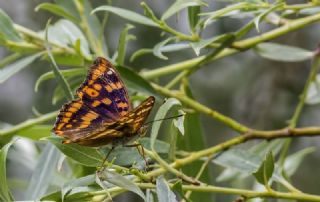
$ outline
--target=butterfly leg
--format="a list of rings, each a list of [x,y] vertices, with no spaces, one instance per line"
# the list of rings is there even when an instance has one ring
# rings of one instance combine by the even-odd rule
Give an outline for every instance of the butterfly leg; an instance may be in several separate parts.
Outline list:
[[[143,158],[145,162],[146,168],[148,168],[148,166],[149,166],[145,156],[144,146],[143,148],[142,144],[138,143],[135,144],[127,145],[123,145],[126,147],[135,147],[138,151],[139,153]],[[140,146],[141,150],[139,148]]]
[[[105,167],[104,165],[112,151],[115,149],[115,146],[112,146],[110,150],[109,150],[107,154],[103,160],[101,165],[99,171],[100,172],[104,171]]]

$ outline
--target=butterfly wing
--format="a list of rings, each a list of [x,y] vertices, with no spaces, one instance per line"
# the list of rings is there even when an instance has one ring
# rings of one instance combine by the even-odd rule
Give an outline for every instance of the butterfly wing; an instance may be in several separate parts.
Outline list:
[[[101,131],[95,130],[91,134],[77,140],[79,144],[86,145],[90,144],[95,146],[99,146],[103,143],[111,143],[114,145],[122,144],[123,145],[125,144],[138,134],[139,134],[139,130],[142,126],[150,113],[153,107],[155,100],[154,96],[150,96],[137,107],[115,122],[111,123],[104,123],[104,127],[99,130]]]
[[[93,126],[101,125],[104,121],[104,117],[102,117],[98,114],[87,107],[81,99],[77,99],[70,102],[64,105],[60,111],[55,124],[53,130],[57,135],[62,136],[68,139],[73,140],[78,137],[82,137],[87,135],[90,131]]]
[[[132,110],[131,104],[129,98],[126,87],[118,74],[110,62],[103,58],[98,57],[90,69],[87,78],[79,88],[78,87],[77,94],[81,100],[82,99],[85,104],[94,111],[104,117],[106,121],[114,121],[123,116],[128,112]]]

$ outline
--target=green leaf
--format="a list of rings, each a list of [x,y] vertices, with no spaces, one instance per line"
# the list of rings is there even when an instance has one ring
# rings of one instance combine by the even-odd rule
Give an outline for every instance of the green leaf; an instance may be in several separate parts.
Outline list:
[[[72,22],[68,20],[62,19],[57,21],[54,25],[49,26],[47,31],[48,33],[48,41],[60,44],[62,46],[67,47],[71,46],[76,47],[76,44],[79,39],[81,55],[88,59],[91,59],[91,56],[88,42],[86,38],[80,29]]]
[[[18,131],[17,134],[18,135],[23,137],[30,138],[30,139],[38,141],[39,140],[42,138],[49,137],[51,135],[52,125],[35,125],[31,127],[21,130]]]
[[[225,34],[217,36],[207,39],[201,39],[200,41],[196,42],[189,43],[195,52],[197,56],[200,54],[200,50],[215,42],[222,42],[227,40],[232,36],[234,36],[231,34]]]
[[[116,7],[110,6],[100,6],[92,11],[92,13],[94,13],[98,11],[107,11],[117,15],[123,18],[136,23],[143,24],[149,26],[158,27],[160,26],[153,21],[148,18],[141,15],[132,11]]]
[[[87,0],[82,0],[77,3],[81,4],[82,8],[80,8],[84,10],[84,13],[81,13],[78,8],[79,15],[81,16],[83,22],[81,23],[85,23],[88,28],[87,32],[87,36],[90,40],[91,49],[95,51],[95,54],[108,56],[107,43],[106,43],[103,32],[104,31],[100,22],[97,16],[93,14],[91,3],[91,1]]]
[[[39,5],[35,8],[35,11],[44,10],[50,11],[52,13],[67,19],[74,22],[75,23],[77,23],[79,20],[62,7],[58,5],[50,3],[43,3]]]
[[[178,135],[177,146],[179,150],[190,151],[197,151],[207,147],[205,139],[205,133],[203,132],[203,128],[201,122],[199,113],[195,112],[196,113],[187,113],[184,117],[184,122],[185,136]],[[192,163],[183,167],[182,170],[186,175],[191,176],[196,176],[198,173],[201,167],[204,162],[202,161],[196,161]],[[193,192],[190,199],[193,201],[211,201],[213,196],[209,193],[205,193]],[[199,180],[206,183],[211,184],[211,181],[209,169],[208,168],[204,170]],[[191,90],[189,86],[185,85],[183,90],[188,97],[194,98]]]
[[[147,189],[146,192],[146,202],[154,202],[155,201],[151,190],[149,189]]]
[[[190,29],[194,32],[197,25],[199,21],[200,16],[199,15],[200,11],[201,13],[201,6],[192,6],[188,7],[188,20]]]
[[[0,84],[4,82],[9,78],[21,70],[29,65],[42,55],[44,54],[42,53],[37,53],[37,54],[25,57],[25,58],[20,59],[9,65],[1,69],[0,70]]]
[[[128,35],[128,31],[134,27],[133,25],[127,24],[123,30],[122,31],[120,35],[118,47],[118,55],[116,61],[117,64],[120,65],[124,65],[125,56],[126,52],[126,46],[130,35]]]
[[[3,38],[6,40],[14,41],[17,42],[21,42],[23,41],[19,34],[14,28],[13,23],[8,15],[1,9],[0,10],[0,39]]]
[[[173,120],[174,125],[179,131],[181,135],[184,135],[185,133],[184,124],[185,116],[180,116],[182,117],[178,117],[178,118]],[[180,110],[178,110],[179,114],[183,115],[185,114],[184,111]]]
[[[114,164],[122,166],[131,166],[136,163],[138,167],[146,165],[145,164],[144,159],[135,147],[120,147],[122,146],[115,148],[113,152],[109,155],[108,160],[109,162],[113,161]],[[165,141],[156,140],[154,148],[157,153],[166,154],[168,154],[170,146],[168,143],[164,142]],[[139,138],[139,142],[143,145],[143,147],[150,150],[150,138],[145,137],[140,139]],[[104,152],[106,153],[110,150],[108,150]]]
[[[115,172],[109,170],[105,170],[105,171],[97,173],[97,174],[99,178],[108,182],[112,184],[120,187],[137,194],[138,195],[145,201],[146,201],[146,198],[144,194],[138,186],[136,185],[131,181],[125,177]]]
[[[204,16],[208,16],[208,18],[203,22],[202,23],[204,28],[206,27],[217,19],[237,10],[247,7],[249,5],[248,2],[239,2],[241,3],[232,4],[216,11],[206,13],[202,13],[198,15]]]
[[[130,89],[136,91],[140,93],[143,93],[147,95],[153,95],[156,97],[158,97],[158,95],[151,85],[145,79],[135,72],[128,68],[123,67],[121,66],[117,66],[117,69],[119,72],[124,81],[126,86]]]
[[[168,185],[163,176],[159,176],[156,181],[156,190],[159,202],[177,202],[176,196],[175,195],[170,189]]]
[[[169,98],[159,109],[156,114],[154,120],[159,120],[164,119],[169,110],[175,106],[180,106],[181,104],[177,99],[173,98]],[[150,145],[152,150],[155,150],[155,144],[160,128],[161,125],[163,121],[155,121],[152,126],[151,133]]]
[[[62,138],[54,136],[49,137],[45,138],[42,140],[47,140],[54,144],[59,150],[67,156],[81,164],[90,167],[96,167],[101,165],[103,158],[97,150],[97,149],[89,147],[81,146],[77,144],[62,144]]]
[[[73,68],[75,69],[61,70],[60,69],[60,73],[65,77],[71,77],[75,76],[84,75],[86,74],[86,69],[84,68]],[[48,71],[50,72],[45,73],[38,78],[35,84],[35,92],[37,92],[41,83],[45,81],[51,79],[55,78],[53,71]]]
[[[259,25],[262,20],[270,13],[274,11],[280,7],[281,7],[285,4],[283,3],[277,3],[277,4],[271,7],[265,11],[263,12],[254,19],[254,24],[258,33],[260,33],[260,30]]]
[[[263,185],[268,186],[268,183],[273,174],[274,170],[274,158],[272,152],[270,152],[266,155],[265,159],[260,166],[258,170],[254,173],[253,174],[257,180],[257,181]]]
[[[289,177],[293,175],[301,164],[304,159],[308,154],[312,153],[317,150],[314,148],[306,148],[304,149],[299,151],[293,154],[288,156],[285,161],[284,165],[284,169],[286,173],[288,176]]]
[[[170,37],[162,41],[155,45],[155,46],[153,50],[153,54],[158,57],[162,59],[167,60],[168,58],[162,54],[162,52],[161,48],[163,48],[166,44],[175,39],[175,37]]]
[[[1,181],[0,186],[0,200],[3,201],[14,201],[9,189],[7,179],[6,164],[7,154],[10,147],[13,143],[12,141],[1,148],[0,153],[0,177]]]
[[[262,57],[273,60],[285,62],[298,62],[306,60],[310,60],[313,56],[314,55],[312,51],[310,51],[303,49],[295,47],[273,43],[261,43],[254,48],[255,52],[261,56]]]
[[[38,161],[35,169],[33,173],[27,189],[25,195],[26,193],[25,199],[30,200],[37,200],[41,198],[47,191],[47,190],[51,184],[52,181],[54,176],[54,173],[57,167],[57,164],[61,156],[61,154],[53,145],[49,144],[47,144],[43,150]]]
[[[137,58],[142,56],[143,55],[151,53],[153,53],[153,49],[143,48],[144,49],[140,49],[136,51],[132,54],[130,58],[130,62],[132,62],[137,59]]]
[[[77,179],[69,181],[62,186],[61,195],[62,201],[71,191],[80,187],[87,187],[89,185],[93,184],[95,181],[95,175],[91,174],[93,175],[89,175],[82,177],[81,177]]]
[[[305,99],[306,104],[312,105],[320,103],[320,74],[317,74],[316,77],[311,83],[307,91],[307,92],[306,101]]]
[[[162,14],[161,20],[165,20],[167,19],[176,13],[185,8],[193,6],[200,6],[207,5],[207,4],[199,0],[176,0],[175,3],[172,4],[163,15]]]

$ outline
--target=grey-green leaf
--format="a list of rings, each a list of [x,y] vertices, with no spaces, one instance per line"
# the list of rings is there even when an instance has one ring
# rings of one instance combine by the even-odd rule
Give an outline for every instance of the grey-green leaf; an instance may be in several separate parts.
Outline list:
[[[171,5],[163,15],[162,14],[161,20],[165,20],[167,19],[176,13],[185,8],[192,6],[200,6],[205,5],[207,4],[199,0],[177,0],[176,2]]]
[[[159,202],[177,202],[176,196],[175,195],[170,189],[166,181],[163,177],[164,176],[161,176],[157,178],[156,183],[156,190]]]
[[[177,99],[173,98],[169,98],[159,109],[154,119],[157,120],[165,118],[166,115],[171,108],[177,105],[181,105],[181,104]],[[152,150],[156,149],[154,148],[155,144],[162,121],[157,121],[153,123],[151,131],[150,140],[150,145]]]
[[[118,65],[124,65],[125,56],[126,52],[126,48],[127,42],[129,38],[128,31],[134,27],[133,25],[127,24],[123,30],[122,31],[120,35],[118,46],[117,52],[118,52],[117,58],[116,61]]]
[[[44,149],[38,161],[35,169],[32,175],[30,182],[26,191],[26,194],[25,199],[30,200],[37,200],[41,198],[47,191],[47,190],[51,184],[53,176],[54,176],[54,171],[56,170],[58,161],[61,155],[61,154],[53,145],[49,144],[47,144]]]
[[[306,98],[305,102],[308,104],[312,105],[320,103],[320,74],[317,74],[315,79],[312,82],[308,89]]]
[[[146,198],[144,194],[138,186],[136,185],[131,181],[125,177],[115,172],[108,170],[106,170],[101,173],[98,173],[99,178],[108,182],[112,184],[120,187],[130,191],[139,195],[145,202]]]
[[[35,9],[35,11],[44,10],[50,11],[52,13],[67,19],[73,21],[73,22],[77,22],[79,20],[62,7],[58,5],[50,3],[41,3],[43,4],[39,4]]]
[[[11,194],[8,186],[6,168],[6,164],[7,154],[10,147],[13,143],[12,141],[1,148],[0,153],[0,177],[1,181],[0,186],[0,201],[14,201],[14,200]]]
[[[8,15],[1,9],[0,10],[0,38],[5,38],[3,39],[17,42],[21,42],[22,40],[22,39],[18,33],[14,28],[13,23]]]
[[[301,48],[284,45],[273,43],[261,43],[254,48],[255,52],[261,56],[262,57],[273,60],[277,61],[288,62],[298,62],[302,61],[309,60],[313,57],[314,53],[311,51],[306,50]]]
[[[66,78],[67,77],[71,77],[75,76],[84,75],[86,74],[86,69],[82,68],[73,68],[75,69],[61,70],[60,69],[60,73]],[[48,71],[50,72],[45,73],[38,78],[35,85],[35,92],[37,92],[41,83],[45,81],[51,79],[55,78],[53,71]]]
[[[47,140],[54,144],[59,150],[67,156],[83,165],[90,167],[96,167],[101,165],[103,158],[97,150],[93,148],[89,147],[82,146],[75,144],[71,144],[65,145],[67,144],[62,144],[62,138],[53,136],[46,138],[43,140]]]
[[[306,156],[311,153],[315,151],[317,149],[313,148],[306,148],[304,149],[299,151],[287,157],[284,164],[284,169],[286,173],[289,177],[293,175],[301,164],[301,163]]]
[[[1,69],[0,70],[0,83],[2,83],[21,70],[29,65],[43,54],[44,53],[37,53],[37,54],[25,57],[25,58],[20,59],[9,65]]]
[[[132,11],[116,7],[110,6],[101,6],[97,8],[96,8],[91,12],[94,13],[98,11],[107,11],[117,15],[121,17],[130,21],[142,24],[150,26],[156,27],[160,26],[153,21],[146,17]]]

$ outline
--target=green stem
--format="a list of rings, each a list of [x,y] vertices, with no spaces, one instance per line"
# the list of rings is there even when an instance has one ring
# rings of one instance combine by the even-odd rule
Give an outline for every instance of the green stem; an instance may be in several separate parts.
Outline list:
[[[296,127],[297,123],[303,109],[305,102],[307,96],[308,90],[311,84],[314,80],[318,71],[320,61],[318,57],[315,57],[314,61],[312,64],[309,76],[307,80],[302,93],[300,96],[300,100],[296,108],[293,116],[290,122],[290,123],[289,127],[293,128]]]
[[[98,38],[97,40],[93,32],[91,31],[89,23],[85,14],[84,11],[83,3],[81,3],[81,0],[76,0],[75,2],[74,0],[77,9],[79,13],[81,20],[81,21],[79,24],[85,33],[88,39],[91,48],[95,53],[96,54],[100,56],[104,56],[104,52],[101,43],[100,45]]]
[[[185,191],[206,192],[207,193],[219,193],[224,194],[239,195],[244,196],[244,197],[249,199],[256,198],[274,198],[283,199],[298,200],[305,201],[320,202],[320,196],[310,194],[298,193],[292,193],[273,191],[255,191],[243,189],[231,188],[222,187],[207,185],[200,186],[188,185],[182,185],[182,189]],[[155,189],[156,187],[154,184],[150,183],[136,183],[136,185],[143,189]],[[107,190],[114,195],[113,192],[119,193],[125,189],[118,187],[114,187]],[[96,196],[103,195],[107,194],[105,190],[101,190],[103,191],[90,192],[89,195]],[[170,183],[169,182],[169,186],[171,187],[174,185]]]
[[[171,91],[155,84],[152,84],[153,88],[160,93],[168,97],[172,97],[176,98],[182,102],[184,104],[202,113],[206,114],[215,119],[223,123],[236,131],[243,133],[247,132],[250,129],[245,126],[228,117],[223,115],[218,112],[207,107],[180,93],[174,93]]]
[[[55,111],[41,116],[37,118],[27,120],[21,123],[7,129],[0,130],[0,137],[3,136],[11,135],[18,131],[32,126],[49,120],[53,119],[57,116],[57,112]]]

